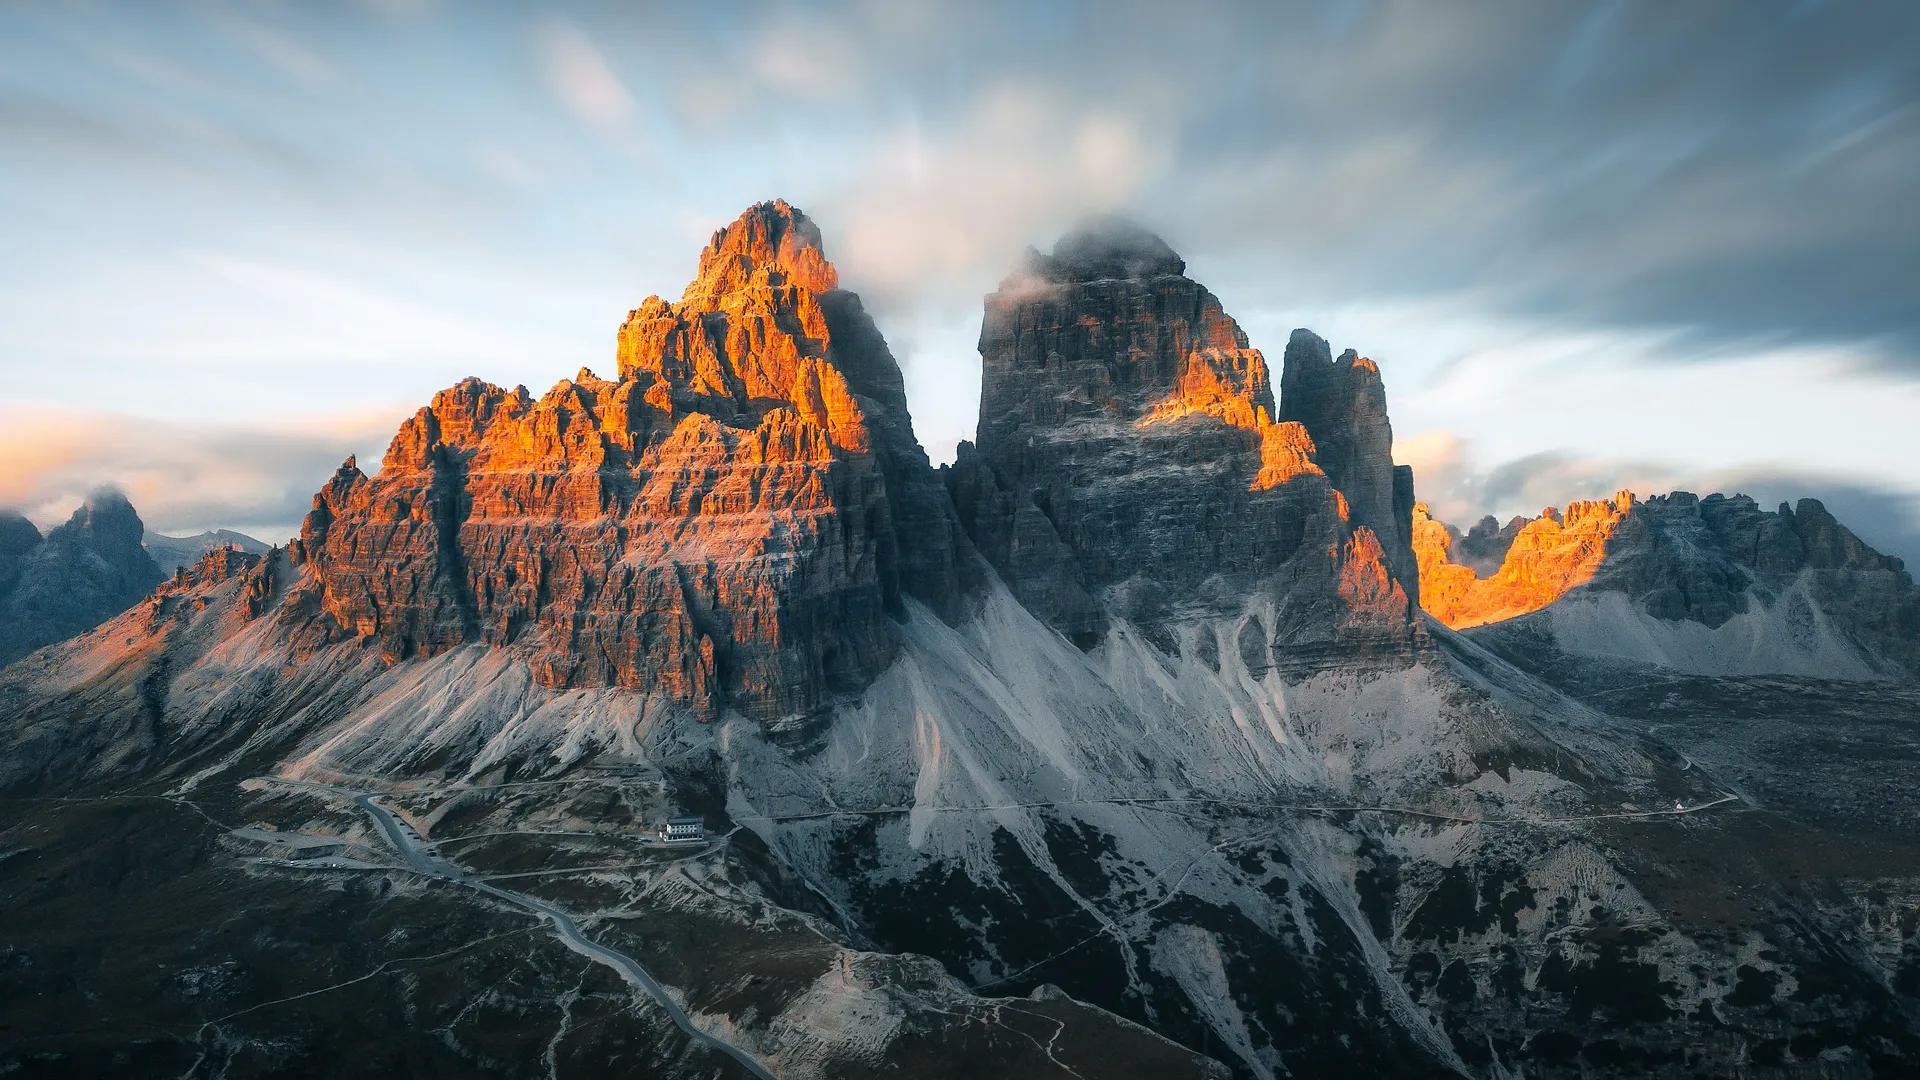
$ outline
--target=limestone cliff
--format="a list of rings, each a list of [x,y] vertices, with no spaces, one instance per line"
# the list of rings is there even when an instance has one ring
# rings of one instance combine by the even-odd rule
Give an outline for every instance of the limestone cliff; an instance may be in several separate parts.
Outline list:
[[[1184,263],[1161,239],[1124,223],[1102,222],[1063,237],[1051,254],[1035,253],[988,298],[980,342],[984,373],[976,444],[962,443],[948,482],[968,534],[1025,605],[1065,634],[1089,646],[1119,617],[1170,643],[1181,620],[1273,605],[1268,637],[1241,643],[1257,670],[1363,663],[1380,654],[1403,655],[1418,634],[1409,618],[1413,559],[1392,507],[1395,488],[1382,400],[1300,379],[1296,413],[1317,423],[1277,419],[1266,361],[1213,295],[1186,275]],[[1339,452],[1338,465],[1363,501],[1340,488],[1320,444],[1322,437]]]
[[[0,514],[0,666],[37,649],[86,631],[133,605],[160,582],[163,574],[139,544],[144,528],[131,503],[119,492],[105,488],[90,495],[68,520],[41,537],[34,525],[16,514]]]
[[[310,568],[319,604],[345,633],[376,641],[391,658],[430,655],[471,640],[525,647],[542,682],[552,685],[661,688],[709,718],[728,705],[765,721],[811,714],[838,693],[859,688],[892,659],[898,635],[892,619],[909,596],[950,617],[962,603],[965,543],[910,426],[899,368],[856,297],[841,290],[812,222],[787,203],[757,204],[714,236],[680,302],[651,297],[629,315],[618,336],[618,377],[609,381],[584,370],[538,397],[470,378],[443,392],[402,427],[373,478],[350,459],[317,497],[292,554]]]

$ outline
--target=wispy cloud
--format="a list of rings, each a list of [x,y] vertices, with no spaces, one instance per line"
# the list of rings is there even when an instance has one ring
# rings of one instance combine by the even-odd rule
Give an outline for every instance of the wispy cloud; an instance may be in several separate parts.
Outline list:
[[[568,111],[610,140],[631,148],[638,147],[636,124],[641,112],[631,92],[593,41],[575,22],[562,18],[552,18],[541,25],[538,31],[538,55],[541,73],[550,90]]]
[[[836,230],[835,256],[863,286],[881,297],[921,294],[931,282],[965,283],[965,289],[944,290],[971,308],[977,303],[978,286],[1012,269],[1022,248],[1048,239],[1076,219],[1127,205],[1168,163],[1167,150],[1138,118],[1122,113],[1084,109],[1070,97],[1043,85],[1009,82],[988,88],[947,126],[935,131],[922,121],[906,121],[881,134],[849,186],[818,210]]]
[[[333,62],[290,33],[235,9],[209,9],[208,16],[219,30],[280,74],[308,88],[319,88],[339,81],[342,73]]]
[[[864,83],[865,61],[858,40],[828,20],[800,18],[788,15],[768,20],[747,51],[748,70],[769,89],[782,94],[832,99],[849,93]]]

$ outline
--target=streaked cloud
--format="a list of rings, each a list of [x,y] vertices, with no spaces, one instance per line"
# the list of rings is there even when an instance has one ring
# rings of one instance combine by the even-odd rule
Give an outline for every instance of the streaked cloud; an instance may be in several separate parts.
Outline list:
[[[209,8],[207,16],[216,27],[274,70],[310,89],[320,88],[341,79],[341,73],[334,63],[294,35],[260,21],[236,8]]]

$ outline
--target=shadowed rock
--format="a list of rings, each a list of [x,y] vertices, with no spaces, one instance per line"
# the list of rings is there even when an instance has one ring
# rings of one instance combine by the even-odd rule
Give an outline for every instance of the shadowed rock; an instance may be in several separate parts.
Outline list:
[[[42,537],[26,519],[12,514],[0,516],[0,664],[8,663],[38,648],[80,634],[132,606],[162,580],[162,573],[140,544],[144,529],[131,503],[117,490],[103,489],[92,493],[67,521]]]
[[[1307,330],[1297,328],[1290,337],[1283,360],[1279,419],[1303,424],[1317,448],[1316,459],[1349,503],[1353,519],[1378,535],[1395,576],[1406,583],[1411,595],[1417,589],[1418,569],[1411,551],[1413,496],[1412,469],[1392,463],[1392,429],[1388,418],[1385,392],[1378,365],[1350,349],[1333,359],[1328,342]]]
[[[1408,619],[1412,557],[1390,511],[1394,488],[1384,424],[1383,400],[1368,399],[1378,416],[1354,414],[1350,394],[1305,409],[1341,448],[1349,473],[1363,481],[1385,471],[1377,527],[1350,513],[1351,499],[1336,488],[1308,425],[1276,420],[1266,362],[1210,292],[1183,274],[1185,264],[1158,236],[1106,220],[1063,238],[1050,255],[1036,252],[988,298],[980,343],[983,371],[977,443],[962,443],[948,483],[969,534],[1023,603],[1070,638],[1091,645],[1117,616],[1171,642],[1177,622],[1273,602],[1278,613],[1271,637],[1258,643],[1259,667],[1364,664],[1376,653],[1403,654],[1416,634]],[[1304,401],[1322,390],[1312,385],[1299,391]]]

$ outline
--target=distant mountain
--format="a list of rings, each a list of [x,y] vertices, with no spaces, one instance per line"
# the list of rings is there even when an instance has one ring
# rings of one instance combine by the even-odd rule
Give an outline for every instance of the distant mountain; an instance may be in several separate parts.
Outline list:
[[[1920,678],[1920,591],[1900,560],[1877,552],[1856,537],[1813,498],[1767,512],[1746,496],[1679,492],[1643,500],[1624,490],[1609,501],[1580,501],[1496,528],[1490,518],[1465,537],[1416,508],[1415,547],[1420,563],[1422,605],[1437,618],[1484,641],[1619,665],[1648,665],[1703,675],[1804,675],[1844,679]],[[1463,546],[1498,568],[1484,574],[1453,559]]]
[[[120,492],[103,489],[92,494],[68,520],[42,537],[32,523],[16,513],[0,513],[0,666],[37,649],[87,631],[143,599],[164,576],[140,543],[144,528],[134,508]]]
[[[206,552],[223,547],[232,547],[249,554],[264,554],[270,550],[271,545],[245,534],[225,529],[218,529],[183,537],[178,537],[147,531],[143,538],[143,545],[165,575],[171,576],[180,568],[193,566]]]
[[[1854,646],[1902,632],[1904,578],[1804,503],[1789,520],[1728,500],[1615,500],[1475,539],[1514,570],[1490,600],[1442,564],[1452,535],[1414,509],[1415,476],[1394,464],[1382,367],[1299,329],[1277,372],[1166,242],[1124,222],[1098,222],[1025,257],[985,303],[978,438],[936,471],[914,437],[900,366],[804,213],[775,200],[715,232],[680,299],[647,298],[620,325],[613,378],[582,371],[542,394],[463,379],[405,421],[373,473],[349,458],[321,487],[294,543],[264,556],[219,547],[102,628],[0,671],[0,795],[33,797],[0,836],[7,1016],[0,1071],[295,1074],[1044,1077],[1904,1075],[1920,1051],[1919,689],[1795,676],[1702,676],[1651,664],[1585,679],[1588,637],[1508,640],[1507,630],[1593,600],[1631,609],[1621,628],[1733,626],[1762,609]],[[1527,615],[1458,633],[1421,614],[1419,604]],[[709,842],[668,849],[647,839],[663,819],[703,816]]]

